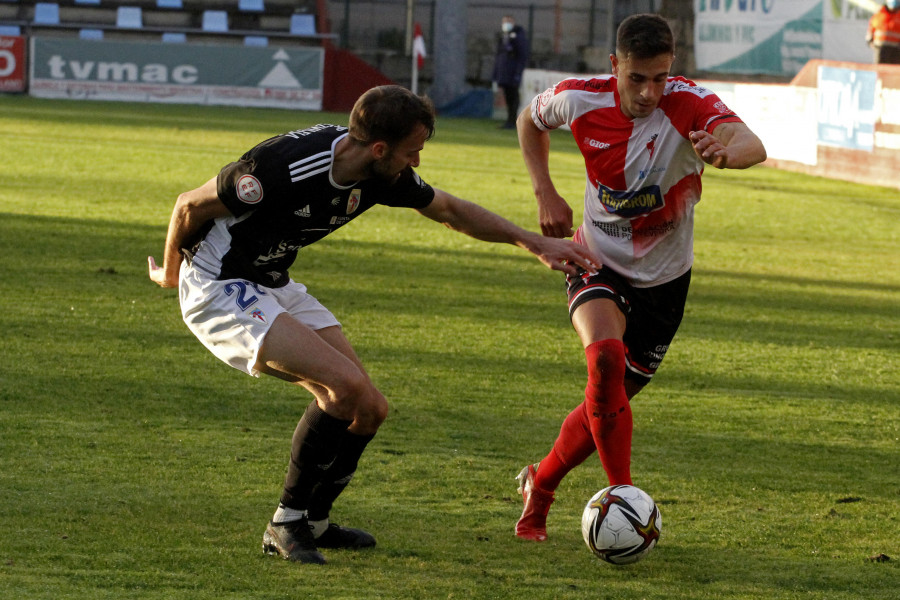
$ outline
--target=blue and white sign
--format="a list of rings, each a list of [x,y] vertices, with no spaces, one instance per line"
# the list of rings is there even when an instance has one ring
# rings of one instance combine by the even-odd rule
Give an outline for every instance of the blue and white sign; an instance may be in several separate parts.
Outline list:
[[[874,135],[876,115],[875,106],[877,72],[822,66],[818,68],[819,91],[818,114],[818,140],[820,144],[860,150],[872,151],[874,146]]]

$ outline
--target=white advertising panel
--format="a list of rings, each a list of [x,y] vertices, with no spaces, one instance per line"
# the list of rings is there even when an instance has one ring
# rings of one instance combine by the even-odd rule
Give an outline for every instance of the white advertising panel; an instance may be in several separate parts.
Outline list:
[[[719,72],[784,75],[795,75],[809,59],[822,58],[823,0],[694,0],[695,14],[695,54],[698,69]]]

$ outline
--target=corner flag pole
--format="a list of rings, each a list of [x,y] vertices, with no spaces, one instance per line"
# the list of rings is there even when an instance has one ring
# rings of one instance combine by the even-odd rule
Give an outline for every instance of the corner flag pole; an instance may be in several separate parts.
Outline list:
[[[418,94],[418,78],[420,69],[423,67],[426,54],[425,44],[420,25],[416,22],[413,45],[412,58],[411,85],[411,90],[414,94]]]

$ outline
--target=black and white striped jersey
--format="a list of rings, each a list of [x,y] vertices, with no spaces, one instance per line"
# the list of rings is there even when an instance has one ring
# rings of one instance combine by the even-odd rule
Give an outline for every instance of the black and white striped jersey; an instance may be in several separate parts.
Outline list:
[[[342,186],[336,184],[331,177],[335,144],[347,134],[347,128],[333,125],[318,125],[308,129],[289,132],[262,142],[242,156],[240,160],[226,165],[217,177],[218,196],[233,214],[212,221],[203,231],[201,239],[186,250],[194,266],[221,280],[239,278],[271,287],[281,287],[289,282],[288,269],[295,260],[300,249],[319,240],[377,204],[421,209],[434,199],[434,189],[408,168],[395,183],[373,178]]]

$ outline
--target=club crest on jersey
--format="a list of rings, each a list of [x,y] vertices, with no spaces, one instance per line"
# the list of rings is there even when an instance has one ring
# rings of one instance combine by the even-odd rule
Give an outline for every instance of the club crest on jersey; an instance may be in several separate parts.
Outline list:
[[[250,311],[250,315],[253,319],[265,324],[267,321],[265,314],[261,309],[257,308]]]
[[[659,186],[655,185],[649,186],[636,191],[622,191],[612,190],[601,185],[598,189],[598,199],[607,212],[625,218],[632,218],[642,216],[664,207],[665,203]]]
[[[238,199],[247,204],[257,204],[263,197],[263,189],[259,180],[251,174],[245,174],[238,179],[235,188]]]
[[[653,155],[655,150],[655,142],[659,134],[658,133],[654,133],[646,145],[648,151],[651,159]]]
[[[347,206],[346,210],[346,214],[351,214],[356,211],[360,203],[361,195],[361,189],[356,188],[352,190],[349,197]]]

